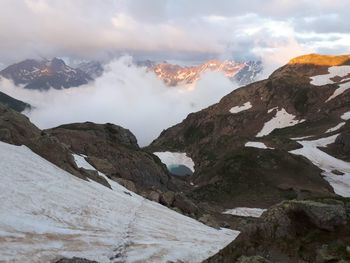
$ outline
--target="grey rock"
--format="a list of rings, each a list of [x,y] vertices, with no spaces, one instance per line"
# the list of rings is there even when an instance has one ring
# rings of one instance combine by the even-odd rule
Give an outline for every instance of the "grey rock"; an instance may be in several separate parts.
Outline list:
[[[270,261],[260,256],[251,256],[249,257],[243,256],[239,258],[236,262],[237,263],[270,263]]]
[[[172,206],[175,199],[175,193],[171,191],[167,191],[163,193],[162,193],[160,197],[160,203],[164,205],[169,207]]]
[[[184,194],[178,193],[175,196],[175,197],[173,205],[174,206],[178,208],[182,211],[187,214],[197,214],[198,210],[198,207],[187,197]]]
[[[72,258],[63,258],[55,262],[56,263],[99,263],[96,261],[94,261],[82,258],[74,257]]]

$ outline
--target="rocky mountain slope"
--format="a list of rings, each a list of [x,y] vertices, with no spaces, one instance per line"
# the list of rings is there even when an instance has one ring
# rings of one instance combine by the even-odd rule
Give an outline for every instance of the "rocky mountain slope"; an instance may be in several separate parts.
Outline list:
[[[45,130],[45,132],[55,137],[61,142],[65,144],[72,152],[87,156],[89,161],[96,169],[105,174],[110,178],[126,184],[133,185],[133,190],[138,189],[140,192],[148,190],[163,190],[176,187],[172,185],[171,178],[153,155],[143,151],[139,148],[136,138],[130,131],[118,126],[111,124],[96,124],[87,122],[85,123],[79,123],[64,125],[49,130]]]
[[[243,85],[253,82],[262,70],[262,63],[253,61],[244,62],[224,61],[215,60],[211,60],[199,65],[189,66],[180,66],[175,64],[165,63],[153,64],[155,63],[145,63],[146,66],[153,70],[158,77],[165,82],[168,86],[189,85],[193,84],[198,81],[201,75],[206,72],[222,72],[227,77],[237,82],[238,84]]]
[[[214,230],[144,198],[150,199],[216,228],[224,227],[242,231],[237,239],[206,262],[335,262],[349,260],[349,207],[350,187],[350,56],[324,56],[312,54],[297,58],[274,72],[269,78],[238,89],[227,95],[218,103],[196,113],[191,114],[181,123],[167,129],[148,147],[143,149],[138,146],[135,136],[126,129],[113,124],[73,123],[42,131],[19,113],[0,104],[0,162],[3,187],[0,192],[5,202],[0,208],[10,212],[1,212],[0,227],[6,238],[0,240],[7,261],[17,256],[37,261],[50,259],[56,262],[70,262],[68,258],[75,256],[103,262],[165,262],[170,261],[199,262],[212,255],[235,238],[239,232],[228,230]],[[39,244],[43,249],[38,253],[34,244]],[[56,248],[57,241],[60,245],[61,250]]]
[[[30,104],[24,102],[11,97],[6,94],[2,92],[0,92],[0,104],[2,104],[16,111],[21,112],[25,110],[25,109],[29,109],[31,108]]]
[[[286,201],[271,208],[263,214],[259,222],[247,226],[233,242],[214,256],[203,262],[206,263],[230,263],[234,262],[241,263],[259,263],[279,262],[283,263],[306,262],[348,262],[350,258],[350,199],[341,198],[333,199],[323,199],[296,201]]]
[[[96,61],[89,61],[87,62],[83,62],[79,64],[78,64],[76,68],[79,69],[84,72],[92,79],[94,79],[101,76],[102,75],[104,70],[103,66],[100,62]]]
[[[18,63],[9,66],[1,71],[0,72],[0,76],[13,80],[15,85],[23,85],[26,89],[46,90],[50,88],[58,89],[76,87],[88,83],[92,78],[85,72],[79,69],[75,69],[67,66],[63,60],[54,57],[52,60],[40,60],[28,59]]]
[[[223,98],[220,102],[197,113],[191,114],[181,123],[164,131],[147,149],[152,152],[161,152],[165,151],[186,153],[195,163],[195,173],[187,179],[194,185],[186,195],[197,203],[209,203],[228,209],[239,206],[264,208],[286,199],[301,198],[316,196],[332,196],[334,192],[346,196],[350,196],[350,171],[349,164],[345,162],[349,155],[349,130],[350,94],[348,89],[350,85],[350,69],[348,57],[328,57],[317,55],[310,55],[293,60],[288,64],[274,72],[268,79],[254,83],[234,91]],[[317,61],[330,61],[322,65]]]

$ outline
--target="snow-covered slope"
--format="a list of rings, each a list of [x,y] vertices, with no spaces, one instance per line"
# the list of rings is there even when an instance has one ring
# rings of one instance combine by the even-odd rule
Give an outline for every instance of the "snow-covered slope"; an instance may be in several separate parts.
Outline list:
[[[211,228],[156,203],[147,200],[127,190],[113,181],[109,180],[112,190],[95,182],[82,180],[73,176],[40,157],[24,146],[14,146],[0,142],[0,175],[1,179],[0,190],[0,262],[49,262],[56,258],[77,256],[104,262],[164,262],[181,260],[185,262],[200,262],[226,245],[236,237],[238,232],[226,229],[218,230]],[[82,157],[74,156],[79,166],[86,166]]]
[[[325,147],[330,144],[334,142],[338,134],[332,136],[311,141],[303,140],[305,141],[297,141],[304,147],[289,152],[291,153],[301,155],[305,157],[321,169],[323,170],[323,174],[325,178],[331,185],[334,189],[334,192],[342,196],[346,197],[350,197],[350,163],[336,158],[319,149],[318,147]],[[337,171],[342,173],[342,175],[338,175],[333,171]]]

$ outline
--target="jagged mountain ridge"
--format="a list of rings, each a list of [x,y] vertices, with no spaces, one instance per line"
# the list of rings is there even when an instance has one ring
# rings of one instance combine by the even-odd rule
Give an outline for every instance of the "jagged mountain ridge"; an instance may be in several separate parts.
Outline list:
[[[227,61],[214,60],[210,60],[202,64],[191,66],[180,66],[175,64],[165,63],[152,63],[148,62],[145,65],[154,71],[157,76],[162,80],[169,86],[188,85],[193,84],[199,80],[201,75],[206,72],[222,72],[225,76],[241,85],[244,85],[253,82],[262,70],[262,66],[261,62],[252,61],[244,62],[237,62],[226,60]]]
[[[51,60],[40,60],[28,59],[18,63],[9,66],[0,72],[0,76],[12,80],[17,85],[23,85],[23,87],[28,89],[47,90],[50,88],[58,89],[76,87],[83,85],[101,76],[104,70],[102,62],[94,61],[83,62],[74,67],[68,66],[62,59],[54,58]],[[225,76],[241,85],[245,85],[254,82],[258,76],[262,71],[262,64],[258,61],[252,61],[242,62],[211,60],[199,65],[189,66],[185,67],[165,62],[159,63],[150,60],[136,61],[135,65],[141,67],[145,67],[149,70],[154,72],[167,86],[192,85],[200,79],[201,74],[208,72],[222,72]]]
[[[28,59],[18,63],[9,66],[1,71],[0,72],[0,76],[13,80],[15,85],[23,85],[23,87],[27,89],[46,90],[50,88],[59,89],[75,87],[86,84],[93,79],[88,74],[81,70],[70,67],[61,59],[54,58],[51,60],[40,60]]]

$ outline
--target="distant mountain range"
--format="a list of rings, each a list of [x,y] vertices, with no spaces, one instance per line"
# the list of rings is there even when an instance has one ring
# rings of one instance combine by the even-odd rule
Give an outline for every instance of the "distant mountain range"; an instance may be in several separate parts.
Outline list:
[[[145,65],[152,69],[158,77],[164,81],[168,86],[177,86],[183,84],[192,84],[199,80],[202,74],[206,72],[222,72],[227,77],[233,81],[235,81],[240,85],[245,85],[251,83],[256,80],[257,75],[262,72],[262,63],[258,61],[238,62],[226,60],[226,61],[215,60],[211,60],[202,64],[191,66],[185,66],[185,67],[174,64],[166,63],[153,64],[151,63],[145,63]]]
[[[54,58],[51,60],[40,60],[28,59],[18,63],[9,66],[0,72],[0,76],[14,81],[15,85],[23,85],[25,89],[47,90],[51,87],[55,89],[62,89],[81,86],[101,76],[104,70],[102,63],[95,61],[84,62],[79,64],[75,67],[68,66],[62,59]],[[258,61],[239,62],[229,61],[211,60],[199,65],[187,66],[182,66],[165,62],[160,63],[148,60],[134,62],[136,66],[145,67],[150,71],[152,71],[168,86],[188,85],[195,84],[204,72],[222,72],[230,79],[236,82],[240,85],[244,85],[254,82],[262,69],[262,63]]]
[[[54,58],[51,60],[40,60],[28,59],[18,63],[9,66],[0,72],[0,76],[14,81],[15,85],[23,85],[25,89],[47,90],[51,87],[57,89],[76,87],[87,83],[93,79],[89,74],[78,68],[73,68],[65,64],[65,63],[62,59]]]

